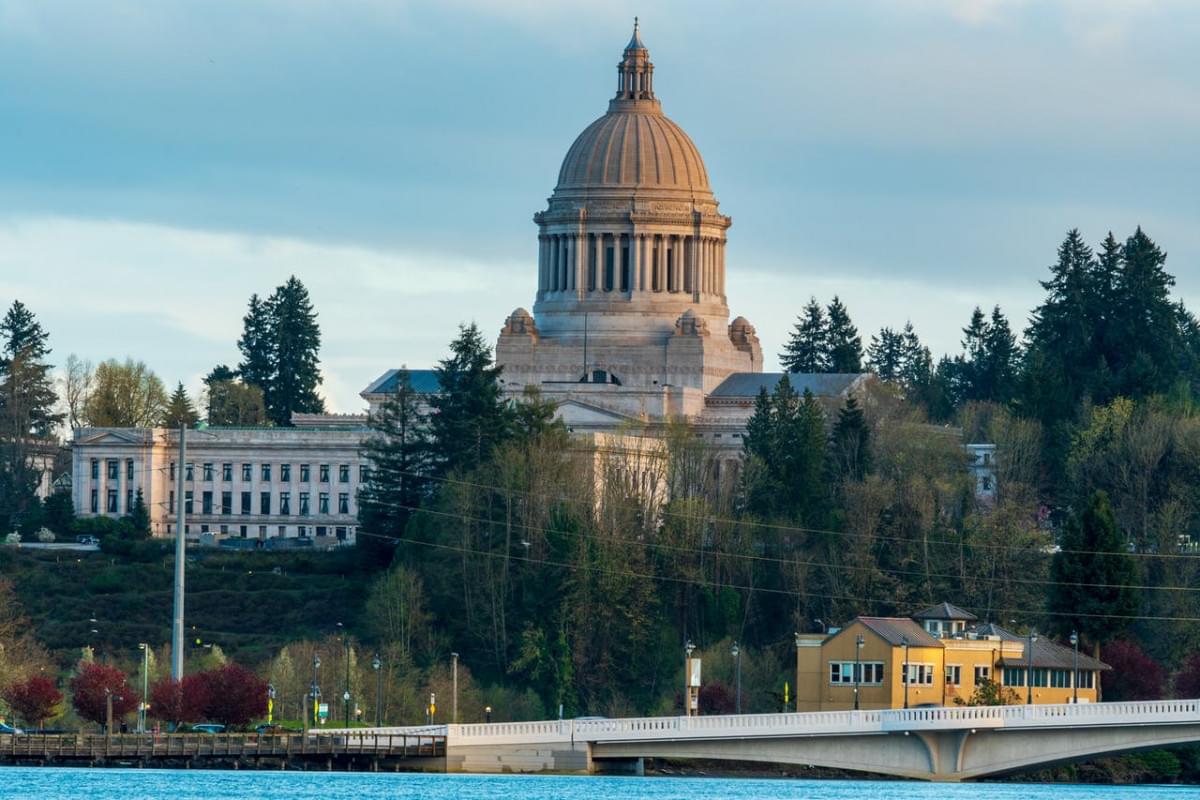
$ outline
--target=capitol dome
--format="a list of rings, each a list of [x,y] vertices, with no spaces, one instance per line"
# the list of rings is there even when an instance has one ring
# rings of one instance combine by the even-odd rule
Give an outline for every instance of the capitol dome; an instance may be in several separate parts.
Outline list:
[[[561,167],[556,190],[587,188],[658,188],[711,194],[706,170],[698,149],[684,131],[656,108],[657,104],[631,102],[619,104],[584,130],[569,149]]]

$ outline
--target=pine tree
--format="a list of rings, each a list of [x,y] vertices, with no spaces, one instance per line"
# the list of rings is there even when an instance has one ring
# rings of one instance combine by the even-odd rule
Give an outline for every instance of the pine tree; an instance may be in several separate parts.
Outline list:
[[[903,334],[899,333],[888,327],[882,327],[878,335],[873,336],[867,350],[867,367],[883,381],[895,381],[899,379],[904,365],[904,341]]]
[[[986,354],[983,372],[985,393],[991,401],[1006,405],[1012,402],[1015,396],[1018,378],[1018,373],[1021,354],[1016,339],[1006,318],[997,304],[993,309],[985,335],[984,348]]]
[[[31,437],[48,438],[54,426],[63,420],[63,415],[54,411],[57,398],[50,373],[52,366],[44,361],[49,352],[48,336],[30,310],[19,301],[14,302],[0,323],[0,341],[4,342],[0,350],[0,437],[12,440]]]
[[[862,373],[862,341],[856,328],[852,323],[847,310],[835,294],[832,302],[828,307],[826,343],[827,371],[833,373]]]
[[[263,389],[269,419],[278,426],[290,426],[293,412],[320,413],[326,408],[316,389],[321,383],[319,365],[320,331],[307,289],[293,275],[285,284],[277,288],[265,305],[270,321],[270,352],[273,358],[270,368],[270,377]]]
[[[1178,377],[1174,368],[1182,347],[1175,308],[1170,296],[1170,289],[1174,284],[1174,277],[1165,271],[1166,255],[1139,227],[1123,246],[1123,263],[1115,293],[1114,326],[1108,362],[1116,376],[1116,393],[1132,397],[1139,397],[1167,391]]]
[[[242,337],[238,340],[238,348],[242,355],[242,361],[238,366],[237,373],[245,383],[259,387],[265,391],[271,385],[276,373],[275,365],[277,357],[272,308],[256,294],[252,294],[249,301],[247,313],[243,319],[244,328]],[[235,375],[230,375],[220,380],[231,380]]]
[[[795,444],[797,456],[794,462],[794,471],[788,478],[788,484],[794,488],[796,495],[796,513],[802,523],[812,525],[821,524],[825,509],[826,487],[823,479],[827,456],[827,434],[823,409],[810,390],[806,388],[798,408],[796,431],[797,435]]]
[[[1050,610],[1056,613],[1061,632],[1076,630],[1087,640],[1096,644],[1117,638],[1139,612],[1136,566],[1117,527],[1108,495],[1098,490],[1091,497],[1082,513],[1070,516],[1060,539],[1061,551],[1054,554],[1051,565]]]
[[[180,381],[169,399],[162,423],[163,427],[172,428],[177,428],[181,426],[192,427],[198,422],[199,416],[182,383]]]
[[[483,463],[498,445],[510,437],[512,426],[511,412],[502,395],[499,379],[502,368],[493,363],[491,350],[476,325],[460,326],[460,334],[451,344],[451,356],[440,362],[436,371],[440,391],[431,399],[432,410],[431,426],[437,473],[444,474],[457,470],[467,471]]]
[[[150,519],[148,510],[144,500],[142,489],[139,487],[136,492],[133,505],[127,516],[134,538],[146,538],[150,536]]]
[[[860,481],[871,471],[871,454],[870,431],[863,410],[858,404],[855,397],[851,394],[839,411],[838,418],[833,427],[830,443],[830,455],[832,472],[836,484],[848,480]]]
[[[372,566],[386,566],[391,560],[396,541],[403,536],[410,517],[422,504],[429,494],[432,452],[430,446],[429,423],[421,408],[420,399],[412,388],[408,372],[402,369],[399,373],[396,393],[381,404],[379,411],[371,416],[369,423],[373,433],[363,444],[363,451],[368,463],[367,479],[359,491],[359,523],[364,535],[358,537],[358,546]]]
[[[820,373],[828,371],[828,325],[824,311],[814,296],[806,306],[795,324],[790,338],[779,358],[782,365],[786,371],[801,373]]]

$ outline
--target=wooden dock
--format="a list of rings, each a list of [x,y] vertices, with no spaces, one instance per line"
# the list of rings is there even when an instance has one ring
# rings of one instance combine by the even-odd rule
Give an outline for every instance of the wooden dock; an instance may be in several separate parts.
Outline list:
[[[331,735],[315,732],[287,734],[134,734],[0,735],[0,765],[55,765],[259,769],[311,769],[373,771],[445,771],[446,740],[444,735],[378,734]]]

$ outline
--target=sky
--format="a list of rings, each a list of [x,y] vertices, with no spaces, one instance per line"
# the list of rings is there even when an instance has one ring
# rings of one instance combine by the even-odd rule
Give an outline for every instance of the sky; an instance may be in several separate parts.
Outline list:
[[[322,330],[323,392],[332,411],[361,412],[360,390],[390,367],[433,367],[462,323],[474,320],[492,338],[513,308],[531,306],[536,286],[536,211],[543,209],[573,138],[605,110],[635,14],[655,67],[655,93],[700,149],[723,212],[733,217],[726,256],[730,312],[756,324],[769,370],[803,303],[841,296],[863,336],[910,321],[936,354],[955,353],[973,307],[998,305],[1022,329],[1065,232],[1077,226],[1094,245],[1110,230],[1125,238],[1140,224],[1168,253],[1178,296],[1200,308],[1200,4],[1178,0],[891,0],[724,3],[676,0],[555,3],[544,0],[203,0],[0,0],[0,306],[19,298],[49,330],[54,359],[132,357],[148,363],[170,387],[178,380],[194,390],[214,364],[235,364],[245,304],[296,274],[310,290]]]

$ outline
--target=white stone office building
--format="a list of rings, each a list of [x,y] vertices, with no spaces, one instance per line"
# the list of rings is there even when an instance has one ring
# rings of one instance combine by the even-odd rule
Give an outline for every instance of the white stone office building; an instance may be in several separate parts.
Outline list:
[[[140,488],[149,513],[152,534],[166,537],[175,534],[177,475],[182,468],[187,509],[185,535],[191,540],[218,541],[245,540],[244,547],[263,547],[350,544],[355,540],[357,520],[357,491],[365,476],[365,461],[359,449],[367,430],[364,417],[319,417],[299,422],[325,421],[329,424],[278,428],[206,428],[187,431],[185,463],[178,464],[179,430],[160,428],[85,428],[76,431],[72,447],[74,507],[78,517],[101,515],[119,518],[129,513]]]

